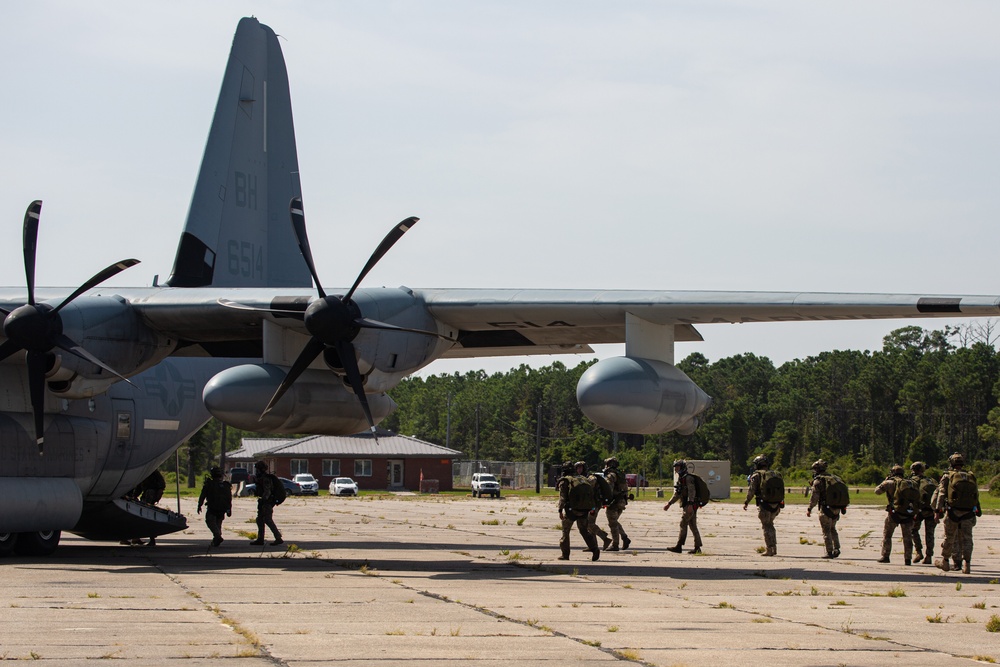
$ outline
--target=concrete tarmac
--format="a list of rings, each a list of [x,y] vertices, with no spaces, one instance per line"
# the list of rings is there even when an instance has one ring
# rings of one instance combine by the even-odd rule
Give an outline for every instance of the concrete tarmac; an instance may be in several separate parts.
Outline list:
[[[255,500],[235,498],[233,517],[225,522],[226,541],[215,549],[192,499],[181,500],[191,526],[186,532],[162,537],[154,548],[89,542],[66,533],[53,557],[0,559],[0,657],[87,666],[100,659],[128,659],[130,664],[295,665],[607,665],[625,662],[646,665],[885,665],[891,661],[939,667],[1000,660],[1000,633],[986,630],[992,617],[1000,626],[1000,515],[979,518],[971,575],[945,573],[929,565],[904,566],[898,531],[890,564],[878,564],[884,513],[878,508],[852,508],[840,523],[842,557],[826,560],[816,514],[806,519],[804,506],[789,506],[777,520],[779,556],[767,559],[756,552],[763,543],[756,512],[734,504],[713,504],[700,511],[699,523],[705,544],[703,555],[673,554],[680,515],[676,506],[664,513],[662,501],[634,501],[622,516],[632,547],[592,562],[575,533],[571,561],[557,561],[559,532],[555,501],[509,496],[498,500],[406,495],[375,499],[323,497],[291,498],[274,513],[286,541],[282,546],[251,547]]]

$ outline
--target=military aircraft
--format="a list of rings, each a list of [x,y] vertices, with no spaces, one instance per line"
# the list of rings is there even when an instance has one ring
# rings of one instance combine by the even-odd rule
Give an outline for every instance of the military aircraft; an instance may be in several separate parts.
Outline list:
[[[237,28],[195,190],[170,277],[164,285],[142,288],[102,288],[101,283],[137,262],[129,258],[106,268],[76,289],[35,289],[34,263],[41,202],[31,203],[24,221],[25,286],[0,289],[0,308],[5,316],[0,354],[0,494],[0,552],[45,553],[53,551],[63,529],[100,539],[159,534],[183,527],[183,518],[119,499],[213,415],[231,426],[266,433],[349,434],[371,429],[395,407],[387,392],[412,373],[441,358],[591,352],[591,344],[624,343],[624,355],[599,361],[584,373],[577,390],[580,407],[593,422],[612,431],[642,434],[694,431],[711,398],[674,365],[675,342],[703,340],[696,324],[943,317],[991,317],[1000,313],[1000,297],[891,294],[372,288],[360,286],[367,274],[418,220],[412,216],[393,226],[348,289],[327,289],[318,275],[307,236],[286,68],[274,31],[252,18],[243,18]]]

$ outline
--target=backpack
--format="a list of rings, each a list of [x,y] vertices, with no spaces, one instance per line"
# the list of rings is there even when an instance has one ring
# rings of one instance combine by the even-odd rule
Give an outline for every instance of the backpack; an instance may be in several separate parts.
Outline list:
[[[921,493],[919,483],[914,478],[898,478],[896,482],[895,488],[892,499],[892,509],[896,515],[906,515],[915,513],[920,508],[921,498]]]
[[[823,501],[826,506],[833,508],[844,509],[849,506],[850,502],[849,489],[843,480],[839,477],[835,475],[823,475],[824,487],[825,487]]]
[[[569,491],[568,495],[569,505],[571,509],[579,511],[589,511],[594,509],[596,505],[595,498],[595,482],[587,478],[580,475],[566,477],[569,481]]]
[[[629,493],[629,489],[627,480],[624,474],[616,470],[614,471],[615,481],[613,488],[613,500],[623,500],[627,501]]]
[[[694,480],[696,492],[696,502],[699,507],[703,507],[709,503],[710,499],[710,490],[707,484],[700,476],[688,473]]]
[[[605,506],[613,502],[613,493],[611,487],[602,475],[593,475],[588,479],[593,479],[595,483],[596,501],[597,499],[596,505],[601,506]]]
[[[761,502],[771,505],[783,504],[785,495],[785,488],[781,475],[775,471],[771,470],[767,470],[760,473],[760,484],[758,497]]]
[[[967,471],[952,471],[948,473],[949,481],[947,496],[948,506],[957,509],[970,510],[978,506],[979,502],[978,487],[974,473]]]
[[[284,485],[278,477],[272,473],[268,473],[267,475],[271,482],[272,487],[271,498],[275,505],[280,505],[287,499],[287,491]]]

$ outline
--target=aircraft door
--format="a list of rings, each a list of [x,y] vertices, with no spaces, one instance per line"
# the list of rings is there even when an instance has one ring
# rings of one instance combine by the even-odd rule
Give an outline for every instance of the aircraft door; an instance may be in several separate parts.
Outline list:
[[[110,444],[103,468],[93,488],[88,495],[95,496],[106,496],[110,499],[120,496],[123,490],[116,491],[128,466],[129,460],[133,450],[135,423],[135,410],[134,401],[130,399],[112,399],[112,418],[110,438]]]

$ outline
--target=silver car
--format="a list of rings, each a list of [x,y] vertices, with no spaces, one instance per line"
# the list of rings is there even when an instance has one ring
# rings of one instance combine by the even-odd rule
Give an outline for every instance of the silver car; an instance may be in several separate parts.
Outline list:
[[[319,483],[313,475],[308,473],[295,474],[293,481],[300,486],[302,495],[318,495]]]
[[[358,493],[358,485],[352,478],[346,477],[336,477],[330,482],[329,491],[331,495],[343,496],[346,495],[356,496]]]

